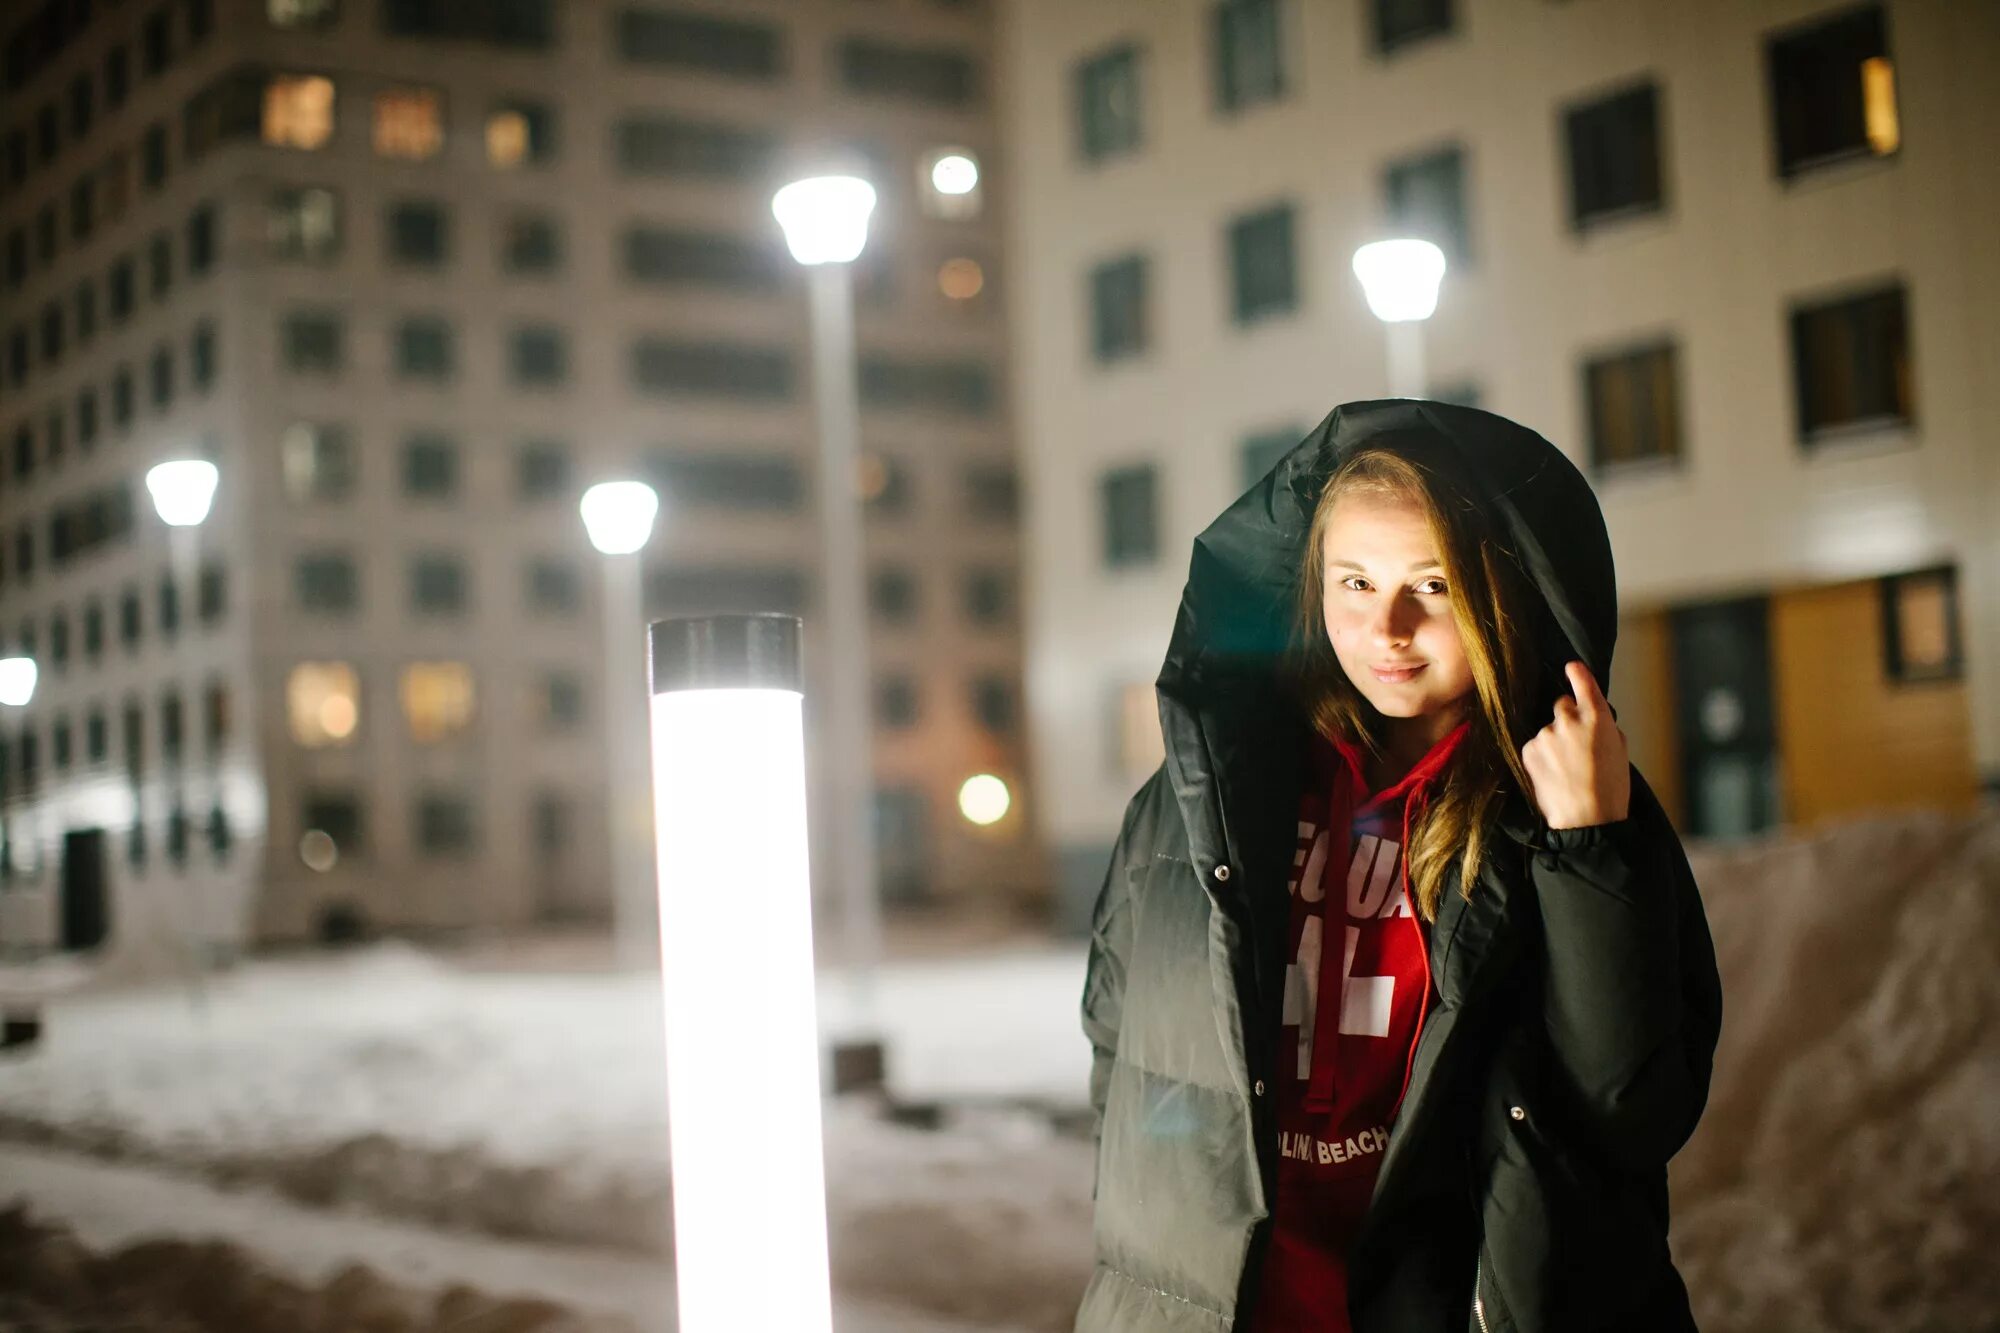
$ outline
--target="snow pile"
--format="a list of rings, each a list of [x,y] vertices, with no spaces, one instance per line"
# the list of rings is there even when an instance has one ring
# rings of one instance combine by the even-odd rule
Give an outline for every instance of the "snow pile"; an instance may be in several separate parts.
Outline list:
[[[1675,1252],[1708,1333],[1805,1328],[1881,1332],[1995,1329],[2000,1307],[2000,1132],[2000,819],[1920,814],[1881,818],[1728,853],[1699,851],[1692,857],[1716,940],[1725,993],[1724,1025],[1709,1109],[1693,1140],[1672,1165]]]

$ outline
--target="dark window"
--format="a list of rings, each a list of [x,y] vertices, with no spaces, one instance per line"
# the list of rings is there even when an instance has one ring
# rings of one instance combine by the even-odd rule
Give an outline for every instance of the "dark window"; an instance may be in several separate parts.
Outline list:
[[[213,204],[203,204],[195,209],[187,223],[187,267],[191,278],[205,275],[213,265],[216,252],[216,213]]]
[[[149,368],[149,382],[152,406],[157,410],[163,410],[171,405],[174,395],[174,359],[172,349],[162,345],[153,352]]]
[[[214,0],[184,0],[186,23],[190,44],[196,44],[204,40],[212,33],[214,25]]]
[[[1090,276],[1093,351],[1098,362],[1110,362],[1145,351],[1149,339],[1148,296],[1149,263],[1144,256],[1134,255],[1103,263],[1093,269]]]
[[[901,729],[915,725],[918,719],[918,702],[915,682],[902,673],[883,677],[878,681],[876,692],[876,719],[879,726]]]
[[[171,289],[173,275],[172,252],[172,238],[166,231],[157,232],[150,240],[148,250],[149,293],[156,300],[165,298]]]
[[[573,803],[560,792],[544,791],[536,793],[532,803],[530,820],[532,844],[537,858],[545,862],[561,859],[573,841]]]
[[[14,228],[7,233],[5,247],[5,280],[9,289],[16,289],[25,281],[28,267],[28,248],[26,232],[20,228]]]
[[[773,165],[779,139],[772,131],[660,116],[629,116],[618,122],[615,128],[616,157],[621,170],[631,175],[681,175],[722,179],[753,179],[765,176]]]
[[[162,576],[157,592],[157,626],[162,637],[170,640],[178,634],[180,627],[180,590],[170,571]]]
[[[1564,119],[1569,158],[1571,224],[1578,229],[1607,220],[1658,211],[1664,206],[1658,86],[1650,82],[1565,110]]]
[[[434,267],[446,262],[448,243],[447,217],[443,204],[428,200],[402,200],[391,204],[388,209],[387,227],[390,259],[400,265]]]
[[[211,563],[203,566],[197,577],[197,614],[204,625],[212,625],[221,619],[226,609],[226,568],[220,565]]]
[[[403,445],[403,492],[406,497],[429,499],[449,499],[457,493],[459,482],[458,449],[456,442],[442,434],[426,433],[407,438]]]
[[[295,501],[340,501],[352,495],[357,473],[356,450],[344,427],[320,422],[300,421],[286,429],[281,441],[281,466],[286,493]]]
[[[1305,430],[1296,426],[1256,433],[1245,439],[1240,448],[1241,469],[1240,484],[1246,489],[1260,482],[1283,457],[1304,438]]]
[[[104,762],[108,757],[108,721],[102,709],[94,707],[88,712],[85,723],[85,762],[91,764]]]
[[[1904,288],[1896,287],[1794,308],[1790,321],[1797,412],[1801,437],[1808,441],[1822,432],[1909,422],[1914,416],[1912,361]]]
[[[57,104],[52,101],[41,106],[35,118],[37,161],[37,166],[48,166],[54,159],[60,150],[60,118]]]
[[[524,387],[553,387],[565,382],[568,375],[567,343],[562,331],[554,327],[538,325],[516,328],[511,334],[509,349],[509,372],[512,383]]]
[[[205,320],[196,325],[190,339],[190,382],[196,391],[205,393],[213,386],[217,373],[217,337],[214,322]]]
[[[184,713],[182,697],[177,691],[170,689],[163,692],[161,699],[161,751],[163,759],[171,761],[181,758],[184,746]]]
[[[909,470],[900,458],[882,453],[871,453],[863,457],[862,487],[866,513],[872,517],[900,515],[906,512],[910,504],[911,486]]]
[[[1293,207],[1286,203],[1236,219],[1229,226],[1228,235],[1232,272],[1234,318],[1241,324],[1294,310],[1298,302],[1295,269]]]
[[[1397,236],[1424,239],[1437,244],[1454,264],[1464,264],[1470,256],[1463,149],[1455,145],[1393,162],[1384,171],[1385,202],[1390,230]]]
[[[230,695],[227,686],[219,681],[212,681],[206,686],[203,696],[203,731],[206,750],[212,757],[226,745],[230,729]]]
[[[115,261],[110,271],[108,309],[110,319],[114,324],[121,323],[132,314],[136,301],[136,265],[132,256],[124,256]]]
[[[1140,99],[1140,69],[1136,47],[1122,46],[1076,65],[1076,141],[1086,160],[1093,162],[1136,150],[1144,137]]]
[[[1374,45],[1379,52],[1386,54],[1411,43],[1450,32],[1453,26],[1453,0],[1370,0]]]
[[[365,850],[362,815],[359,799],[354,793],[321,789],[302,792],[300,810],[300,825],[302,832],[317,831],[329,836],[340,856],[350,856]]]
[[[328,311],[292,311],[281,317],[281,338],[285,365],[291,371],[324,374],[337,374],[344,365],[344,342],[342,321],[338,315]]]
[[[395,329],[395,364],[400,378],[441,382],[450,378],[454,370],[455,356],[452,329],[444,319],[434,316],[412,316],[400,320]]]
[[[121,646],[129,652],[136,651],[142,637],[142,602],[138,588],[129,586],[121,591],[119,607],[119,629]],[[128,742],[128,750],[132,748]]]
[[[24,421],[16,427],[13,437],[11,470],[14,480],[19,481],[33,475],[36,459],[33,429]]]
[[[67,773],[72,761],[72,723],[67,716],[59,715],[54,721],[51,728],[52,765],[57,773]]]
[[[842,41],[837,52],[841,82],[849,92],[878,96],[895,97],[936,106],[966,106],[980,97],[978,66],[964,53],[946,49],[909,47],[857,36]]]
[[[516,457],[517,495],[525,501],[567,497],[572,484],[571,454],[567,445],[557,441],[531,440],[520,445]]]
[[[30,335],[26,325],[18,325],[9,331],[7,342],[7,362],[10,381],[18,390],[26,384],[30,363]]]
[[[784,53],[779,29],[767,24],[629,6],[617,15],[616,41],[619,55],[626,60],[722,74],[740,78],[771,79],[783,73]]]
[[[630,352],[634,387],[650,393],[697,395],[749,399],[786,399],[793,391],[792,357],[786,349],[710,342],[685,342],[658,336],[644,336],[635,341]]]
[[[889,409],[925,410],[972,416],[987,416],[994,404],[994,390],[990,367],[980,361],[915,359],[869,354],[862,357],[860,367],[860,398],[870,406]]]
[[[141,146],[141,181],[147,189],[157,189],[164,184],[167,174],[168,135],[164,122],[156,122],[144,131]]]
[[[1680,425],[1677,392],[1677,354],[1672,342],[1618,352],[1588,361],[1584,369],[1593,467],[1600,469],[1644,459],[1677,459],[1680,454]]]
[[[124,43],[112,46],[106,55],[104,75],[105,83],[105,97],[107,106],[114,109],[123,105],[129,93],[131,80],[130,73],[130,51]]]
[[[211,806],[207,816],[206,834],[211,852],[217,862],[226,859],[232,844],[232,834],[226,810],[218,798]]]
[[[141,70],[148,77],[161,74],[172,60],[171,26],[171,13],[162,6],[146,16],[141,31]]]
[[[530,612],[568,615],[580,609],[582,602],[581,584],[575,565],[569,561],[553,558],[534,558],[525,565],[525,600]]]
[[[105,645],[105,628],[103,605],[93,596],[85,605],[82,617],[83,652],[86,658],[93,663],[101,659]],[[93,758],[102,757],[94,754]]]
[[[976,463],[966,465],[964,474],[966,509],[972,517],[988,520],[1013,521],[1019,514],[1019,492],[1018,476],[1012,465],[996,463],[984,464]]]
[[[136,389],[133,371],[129,366],[121,366],[114,370],[111,393],[111,414],[113,425],[123,432],[131,426],[136,410]]]
[[[974,569],[965,575],[962,590],[965,617],[974,625],[988,626],[1003,623],[1011,616],[1013,603],[1011,581],[1004,571],[992,569]]]
[[[762,291],[776,289],[784,272],[782,259],[773,245],[729,234],[653,226],[633,226],[624,233],[624,250],[626,274],[636,281]]]
[[[720,566],[698,567],[649,567],[644,574],[644,595],[649,615],[771,611],[799,614],[804,606],[806,584],[803,575],[796,568],[763,566]]]
[[[94,389],[86,388],[79,391],[77,399],[77,433],[79,446],[87,451],[95,446],[99,430],[99,417],[97,395]]]
[[[1851,158],[1894,153],[1901,143],[1894,66],[1888,50],[1884,8],[1872,4],[1771,37],[1766,43],[1766,60],[1773,104],[1778,174],[1785,179],[1826,164]]]
[[[543,720],[553,728],[558,730],[571,729],[581,723],[584,717],[584,692],[582,683],[573,672],[559,670],[545,673],[542,678],[542,698]]]
[[[73,139],[80,139],[90,131],[94,117],[93,85],[89,71],[80,71],[71,78],[68,91],[70,134]]]
[[[97,326],[97,295],[95,285],[87,279],[77,287],[75,295],[75,318],[77,339],[80,344],[87,343],[94,338]]]
[[[502,168],[543,165],[553,160],[557,150],[555,112],[546,104],[522,99],[507,99],[496,104],[489,113],[486,125],[486,147],[489,164]]]
[[[1281,98],[1285,90],[1283,43],[1279,0],[1221,0],[1213,10],[1213,39],[1215,98],[1220,109],[1232,111]]]
[[[50,622],[50,657],[51,665],[58,670],[66,669],[70,658],[70,643],[69,622],[66,614],[59,610],[52,614]]]
[[[478,4],[461,0],[382,0],[381,19],[383,32],[395,36],[471,41],[512,48],[545,49],[554,44],[553,0],[481,0]]]
[[[39,322],[41,360],[46,365],[53,365],[60,360],[64,350],[64,324],[62,306],[52,302],[43,308]]]
[[[1158,536],[1157,470],[1151,463],[1114,469],[1103,476],[1100,483],[1104,561],[1112,567],[1150,563],[1157,556]]]
[[[469,606],[469,576],[464,562],[456,556],[434,552],[412,556],[408,568],[409,609],[420,615],[463,613]]]
[[[72,184],[70,196],[71,237],[77,241],[86,241],[95,227],[95,176],[87,173]]]
[[[919,588],[916,576],[905,567],[891,566],[876,569],[871,575],[869,587],[870,605],[876,617],[885,623],[903,625],[914,623],[919,613]]]
[[[798,464],[788,456],[735,453],[673,454],[655,452],[646,459],[646,478],[679,505],[702,506],[748,510],[794,511],[803,503],[804,487]]]
[[[58,465],[65,452],[65,419],[60,407],[48,411],[45,423],[46,455],[51,466]]]
[[[562,255],[561,235],[558,222],[553,216],[545,214],[517,214],[507,220],[503,227],[501,263],[506,271],[517,274],[538,274],[555,272],[561,265]]]
[[[418,797],[416,815],[419,851],[428,856],[451,856],[467,854],[473,850],[474,836],[471,805],[463,796],[429,793]]]
[[[326,187],[288,187],[274,190],[267,215],[267,233],[272,252],[277,258],[313,262],[326,262],[337,256],[340,250],[342,232],[340,202],[337,192]]]
[[[1011,731],[1015,722],[1015,701],[1013,685],[1005,677],[989,675],[977,678],[973,683],[972,696],[973,710],[981,725],[990,731],[1000,733]]]
[[[294,568],[294,586],[296,602],[300,610],[309,612],[338,613],[352,612],[358,604],[358,575],[353,559],[344,553],[322,551],[302,554],[296,558]]]
[[[49,203],[38,210],[35,218],[36,258],[39,265],[45,266],[53,262],[57,250],[58,230],[57,212],[54,203]]]
[[[1964,671],[1964,654],[1956,566],[1941,567],[1888,577],[1880,581],[1885,673],[1890,682],[1905,683],[1960,679]]]

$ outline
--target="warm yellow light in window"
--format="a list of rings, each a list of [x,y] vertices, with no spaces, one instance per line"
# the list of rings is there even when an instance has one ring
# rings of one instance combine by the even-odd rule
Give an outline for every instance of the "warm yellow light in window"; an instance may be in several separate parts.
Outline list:
[[[486,127],[486,145],[490,165],[501,168],[511,168],[519,165],[526,159],[529,146],[529,125],[526,117],[518,111],[499,111],[489,116]]]
[[[443,136],[441,94],[433,89],[406,88],[388,90],[377,94],[374,105],[373,148],[379,156],[419,160],[431,157],[441,149]]]
[[[983,268],[975,261],[967,258],[955,258],[945,262],[939,270],[938,280],[940,289],[946,297],[956,300],[968,300],[978,295],[984,286]]]
[[[307,662],[296,665],[288,675],[286,691],[287,713],[293,737],[302,746],[314,748],[342,743],[352,737],[358,724],[358,677],[353,665],[340,662]]]
[[[314,75],[276,75],[265,87],[262,123],[262,139],[266,144],[310,150],[322,147],[331,137],[334,124],[335,88],[330,78]]]
[[[1896,102],[1894,65],[1887,57],[1873,57],[1863,61],[1861,69],[1863,87],[1865,131],[1870,146],[1878,155],[1895,152],[1900,142],[1899,123]]]
[[[471,723],[474,710],[474,690],[471,669],[465,662],[414,662],[403,671],[400,684],[401,700],[412,738],[420,742],[435,742],[464,731]]]

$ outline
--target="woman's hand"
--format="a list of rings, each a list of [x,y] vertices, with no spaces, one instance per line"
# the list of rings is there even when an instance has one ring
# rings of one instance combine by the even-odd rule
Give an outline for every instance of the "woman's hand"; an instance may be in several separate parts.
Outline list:
[[[1627,742],[1587,665],[1572,659],[1564,667],[1575,697],[1557,700],[1553,720],[1522,748],[1522,762],[1531,780],[1531,796],[1550,829],[1576,828],[1620,821],[1629,815],[1630,775]]]

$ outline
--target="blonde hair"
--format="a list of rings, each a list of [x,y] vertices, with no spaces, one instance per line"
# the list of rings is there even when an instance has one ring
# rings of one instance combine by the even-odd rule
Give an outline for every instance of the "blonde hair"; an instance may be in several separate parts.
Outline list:
[[[1348,679],[1332,649],[1323,620],[1325,538],[1336,503],[1345,496],[1368,495],[1411,504],[1421,512],[1432,536],[1474,686],[1469,733],[1428,793],[1428,802],[1413,817],[1406,860],[1418,910],[1426,921],[1436,920],[1452,858],[1461,854],[1458,889],[1469,901],[1493,818],[1511,783],[1519,793],[1531,790],[1519,753],[1538,664],[1530,630],[1533,591],[1513,556],[1503,547],[1474,500],[1442,470],[1425,466],[1425,451],[1448,446],[1418,436],[1383,437],[1356,448],[1336,468],[1317,497],[1306,546],[1289,674],[1307,717],[1321,736],[1344,738],[1374,758],[1383,756],[1387,722]]]

